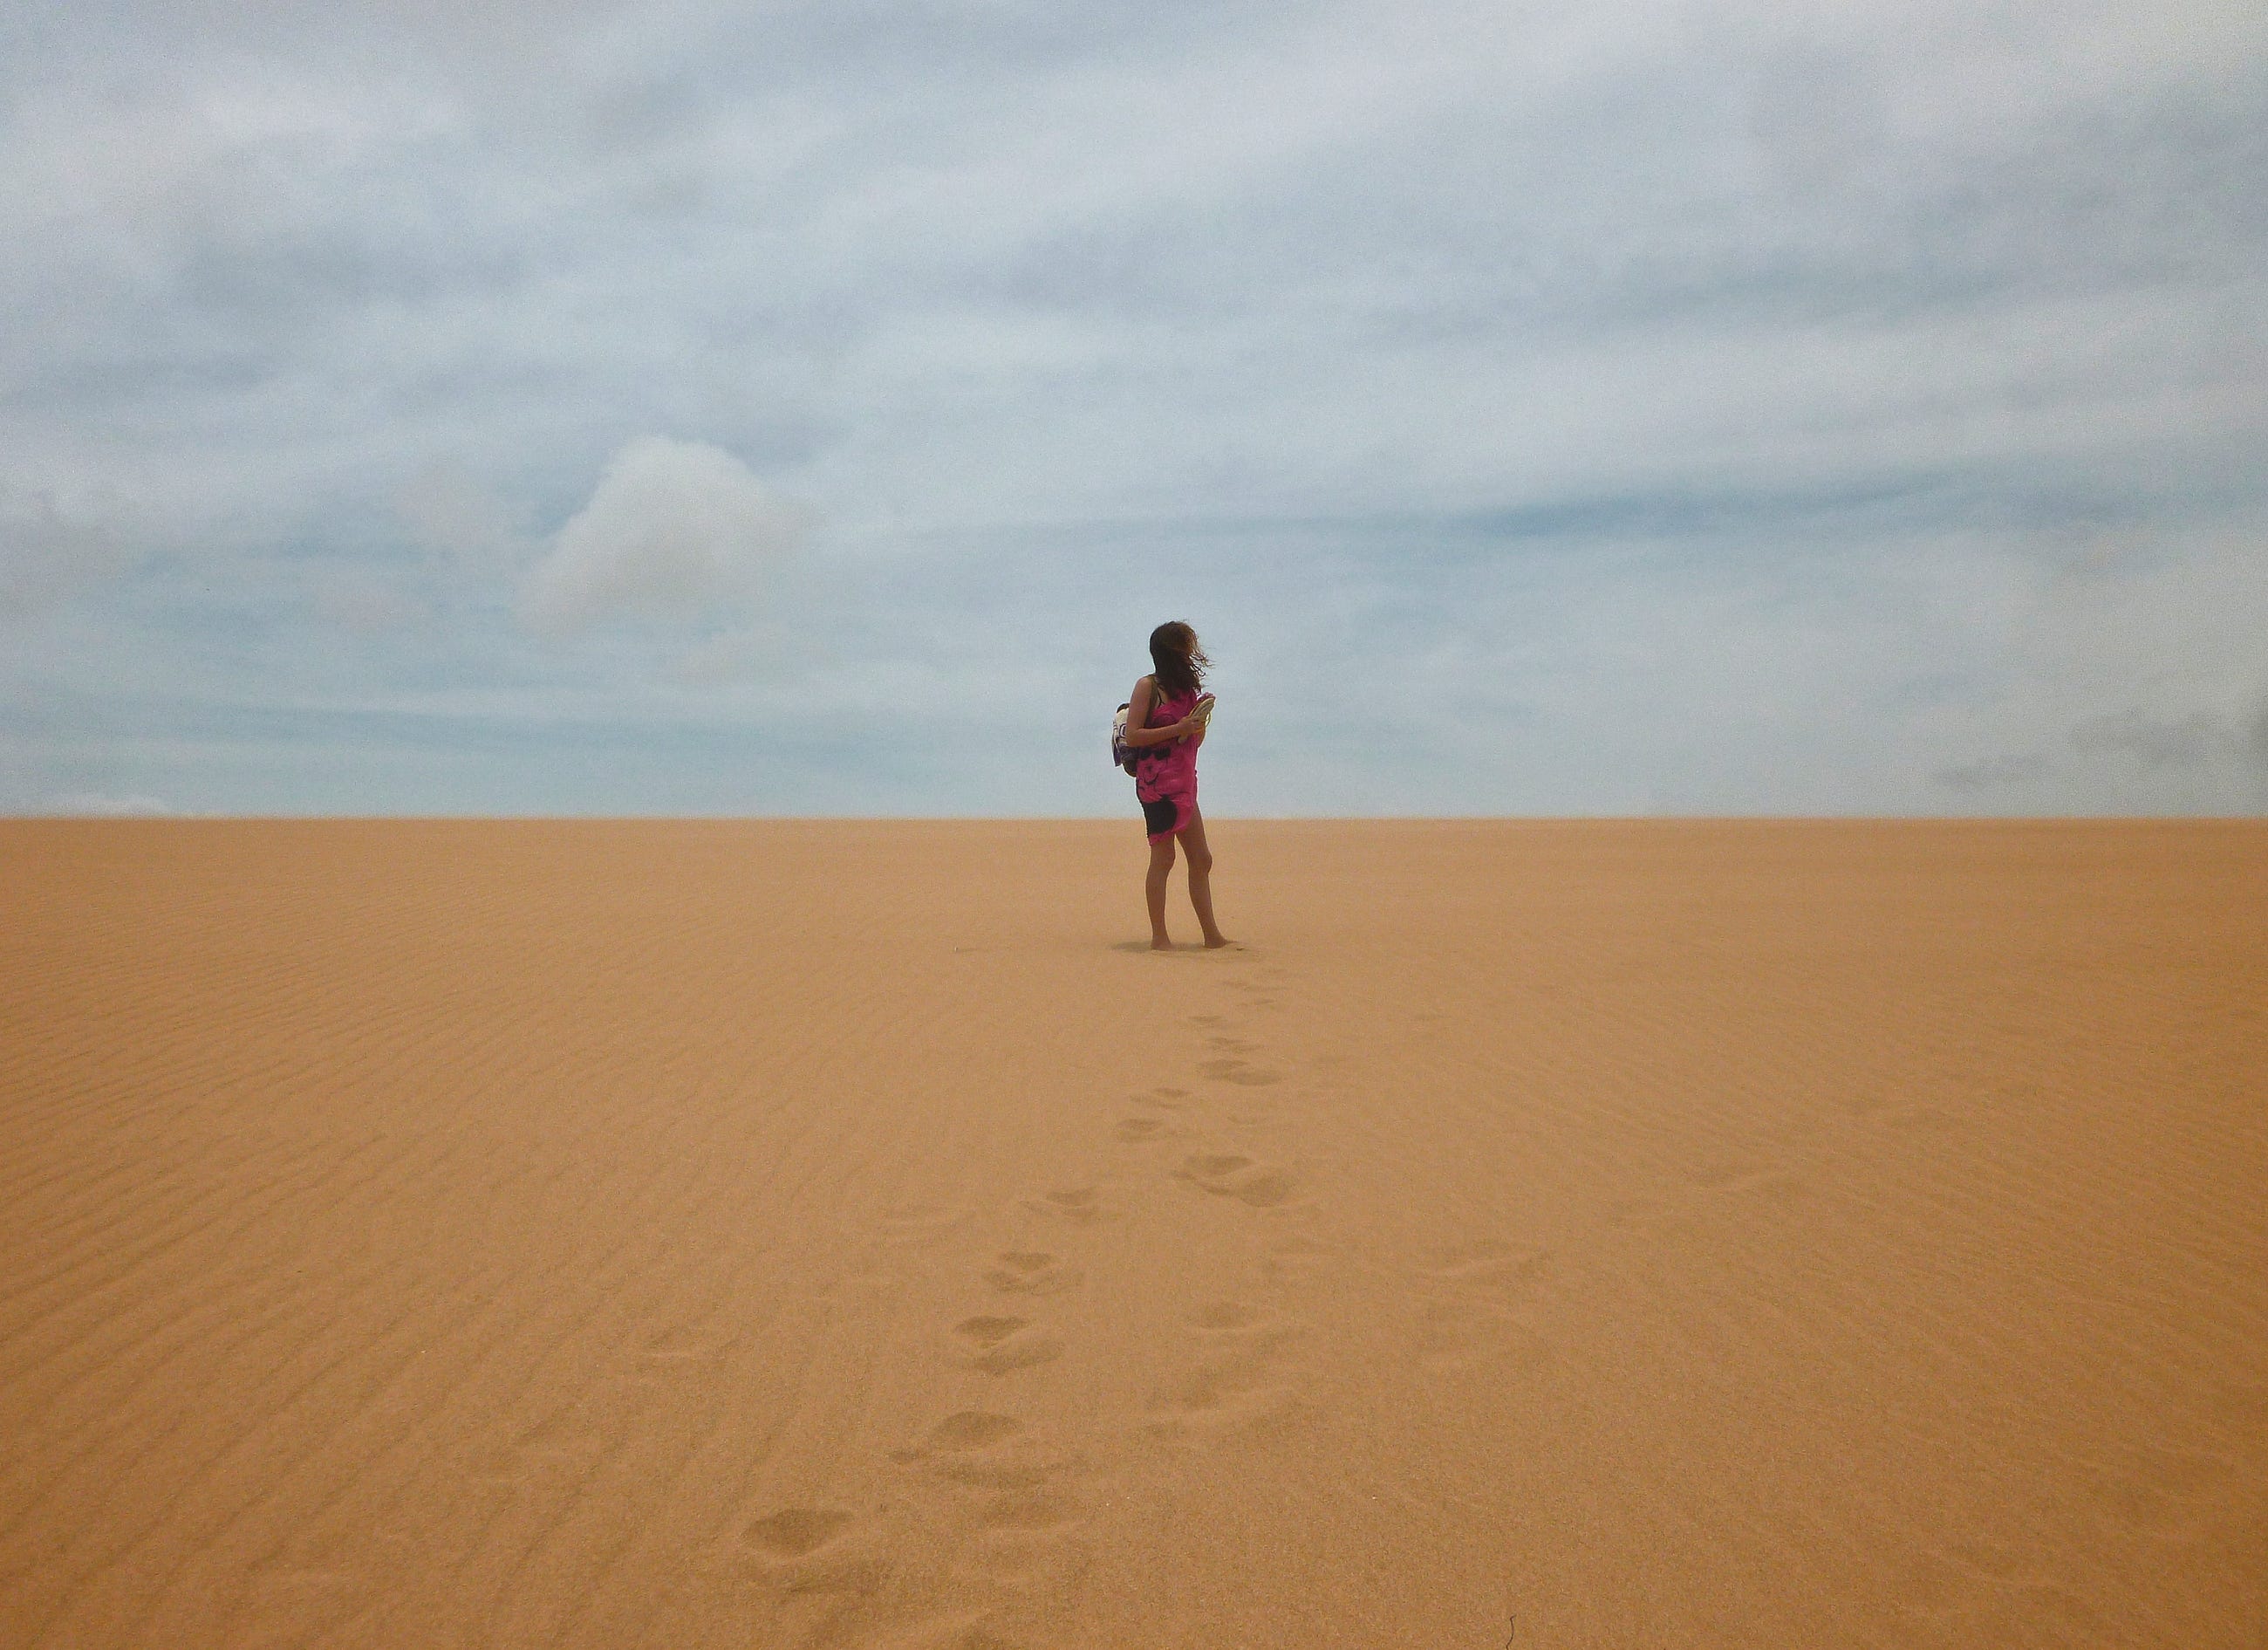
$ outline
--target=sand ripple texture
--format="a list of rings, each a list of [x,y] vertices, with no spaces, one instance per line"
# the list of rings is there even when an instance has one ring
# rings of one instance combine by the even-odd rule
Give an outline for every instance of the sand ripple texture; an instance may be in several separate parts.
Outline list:
[[[15,821],[0,826],[0,1646],[2169,1646],[2259,1650],[2268,1635],[2268,829],[2256,823],[1214,822],[1220,911],[1241,949],[1147,953],[1131,823]]]

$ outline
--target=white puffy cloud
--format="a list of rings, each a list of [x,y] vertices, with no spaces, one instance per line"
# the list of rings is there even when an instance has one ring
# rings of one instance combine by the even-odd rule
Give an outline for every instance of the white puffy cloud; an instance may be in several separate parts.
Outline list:
[[[622,616],[704,617],[724,610],[744,610],[760,597],[769,571],[798,545],[806,529],[802,513],[779,498],[733,455],[708,444],[645,436],[626,444],[610,459],[588,503],[561,528],[542,559],[527,573],[521,587],[520,611],[532,628],[563,632]]]

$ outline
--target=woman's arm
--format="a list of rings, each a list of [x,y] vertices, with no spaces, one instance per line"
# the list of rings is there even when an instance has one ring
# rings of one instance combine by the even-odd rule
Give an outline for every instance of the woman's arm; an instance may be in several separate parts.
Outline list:
[[[1154,698],[1154,677],[1145,676],[1138,681],[1130,698],[1125,742],[1130,747],[1142,748],[1175,741],[1191,731],[1188,720],[1154,728],[1145,726]]]

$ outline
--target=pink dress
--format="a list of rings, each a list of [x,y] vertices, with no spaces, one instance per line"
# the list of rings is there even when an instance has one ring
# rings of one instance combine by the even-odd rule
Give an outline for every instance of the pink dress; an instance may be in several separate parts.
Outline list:
[[[1197,803],[1197,740],[1192,738],[1136,748],[1135,775],[1138,798],[1143,807],[1149,842],[1155,843],[1167,840],[1187,828]],[[1153,728],[1170,726],[1188,716],[1198,696],[1192,691],[1161,698],[1153,681],[1153,702],[1145,726]]]

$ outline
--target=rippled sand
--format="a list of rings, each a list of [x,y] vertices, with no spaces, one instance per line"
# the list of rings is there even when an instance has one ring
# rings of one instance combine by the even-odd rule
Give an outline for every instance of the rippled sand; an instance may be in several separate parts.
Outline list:
[[[7,822],[0,837],[0,1638],[7,1646],[2261,1646],[2268,1609],[2268,827],[2254,824],[1218,822],[1223,954],[1145,952],[1139,829],[1128,823]]]

